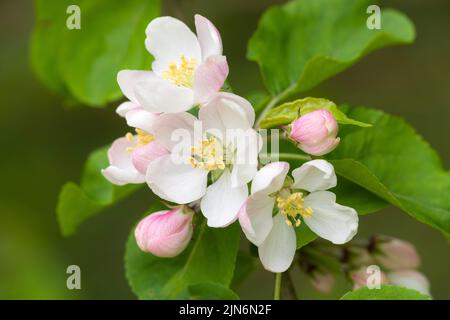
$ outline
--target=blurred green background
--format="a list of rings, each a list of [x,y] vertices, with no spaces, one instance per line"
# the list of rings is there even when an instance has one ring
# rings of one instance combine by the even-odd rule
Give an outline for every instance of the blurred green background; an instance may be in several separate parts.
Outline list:
[[[33,5],[32,1],[0,0],[0,128],[1,167],[0,200],[0,299],[134,299],[125,279],[123,267],[124,245],[131,228],[148,206],[149,191],[143,189],[119,204],[83,224],[75,236],[64,238],[59,233],[55,212],[58,192],[63,183],[69,180],[78,181],[87,153],[108,143],[126,131],[125,123],[114,112],[115,104],[103,109],[65,107],[61,98],[54,95],[38,82],[29,65],[29,38],[34,22]],[[325,97],[339,103],[347,103],[378,108],[403,117],[438,151],[446,168],[450,167],[449,127],[450,111],[450,2],[446,0],[393,0],[380,2],[382,6],[395,7],[406,13],[416,25],[417,39],[414,45],[384,49],[369,56],[345,72],[324,83],[308,95]],[[181,18],[192,26],[194,13],[200,13],[211,19],[221,31],[225,50],[230,66],[230,80],[235,91],[243,95],[263,87],[256,65],[245,59],[247,41],[255,29],[260,15],[269,5],[284,1],[256,0],[186,0],[182,1],[164,1],[163,13]],[[409,240],[416,245],[423,261],[421,269],[430,279],[432,295],[437,299],[450,299],[450,246],[438,232],[417,222],[397,209],[389,208],[380,213],[361,218],[359,237],[364,237],[376,232]],[[259,268],[238,290],[242,298],[272,298],[273,275]],[[295,280],[301,298],[337,298],[348,289],[342,279],[332,294],[323,295],[313,292],[307,278],[296,273]],[[66,267],[72,264],[81,266],[82,289],[71,291],[66,288]],[[444,196],[450,196],[449,190],[442,190]]]

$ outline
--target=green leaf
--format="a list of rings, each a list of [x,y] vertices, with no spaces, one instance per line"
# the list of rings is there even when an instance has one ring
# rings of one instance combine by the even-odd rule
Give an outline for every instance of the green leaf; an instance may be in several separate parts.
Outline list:
[[[415,36],[414,26],[404,14],[391,9],[383,9],[381,15],[382,26],[380,30],[369,30],[365,24],[369,16],[366,12],[368,6],[377,2],[372,0],[318,0],[314,1],[304,0],[297,0],[289,2],[282,6],[271,7],[263,16],[260,21],[257,30],[249,42],[247,54],[248,58],[258,63],[267,88],[273,96],[281,95],[285,96],[308,90],[336,74],[348,68],[364,56],[377,49],[391,45],[411,43]]]
[[[353,118],[374,124],[372,128],[362,129],[354,127],[343,127],[340,134],[341,142],[338,148],[330,154],[327,157],[334,166],[337,174],[375,194],[382,199],[400,208],[418,220],[440,230],[446,235],[450,235],[450,198],[442,191],[450,189],[450,173],[444,170],[436,152],[403,119],[389,115],[379,111],[363,108],[353,108],[347,113]]]
[[[70,99],[75,99],[80,102],[92,106],[102,106],[121,97],[121,92],[116,82],[117,72],[122,69],[150,69],[152,57],[145,49],[144,43],[146,25],[154,18],[158,16],[160,8],[159,0],[149,0],[145,1],[135,0],[124,1],[116,0],[80,0],[76,1],[68,0],[35,0],[36,23],[31,38],[31,59],[33,67],[39,78],[52,90]],[[73,4],[79,5],[81,13],[81,29],[69,30],[66,26],[66,20],[71,15],[66,13],[67,7]]]
[[[232,279],[240,240],[240,229],[237,223],[223,229],[207,227],[204,220],[196,229],[192,242],[182,254],[174,258],[161,258],[139,251],[132,231],[127,244],[125,259],[126,275],[133,292],[141,299],[182,299],[193,298],[189,289],[198,284],[211,283],[227,288],[230,284]],[[197,286],[195,296],[199,295]],[[150,212],[157,211],[154,207]]]
[[[251,253],[240,250],[237,255],[236,264],[232,281],[231,286],[234,289],[238,288],[252,272],[256,269],[259,264],[259,259],[252,255]]]
[[[107,151],[109,147],[104,147],[94,151],[90,154],[86,163],[80,186],[73,182],[69,182],[64,185],[60,193],[56,210],[62,234],[66,236],[74,234],[80,224],[90,217],[100,212],[107,207],[119,201],[138,188],[138,186],[134,185],[119,187],[112,184],[104,178],[100,170],[108,166]]]
[[[239,300],[239,296],[234,292],[230,289],[226,287],[216,283],[205,282],[207,283],[202,283],[191,285],[188,288],[190,294],[192,299],[201,300]]]
[[[294,101],[285,103],[269,111],[259,125],[263,128],[271,128],[289,124],[299,117],[316,110],[325,109],[331,112],[338,123],[354,125],[362,127],[370,127],[370,124],[351,119],[334,104],[333,102],[326,99],[309,97],[307,98],[299,99]]]
[[[421,293],[415,290],[410,289],[402,287],[389,285],[382,285],[380,289],[369,289],[368,287],[364,287],[347,293],[340,299],[342,300],[432,300],[429,296]]]

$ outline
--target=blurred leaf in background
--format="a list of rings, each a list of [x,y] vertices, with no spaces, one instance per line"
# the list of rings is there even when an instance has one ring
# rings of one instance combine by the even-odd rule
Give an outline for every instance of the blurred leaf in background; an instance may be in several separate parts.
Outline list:
[[[116,75],[120,69],[150,69],[152,57],[145,49],[144,45],[145,35],[145,29],[149,21],[158,16],[160,11],[160,5],[159,0],[126,0],[98,0],[94,1],[84,0],[73,1],[69,0],[35,0],[36,21],[31,40],[31,59],[33,67],[40,79],[52,90],[57,92],[66,98],[87,105],[97,107],[104,106],[109,102],[116,100],[122,96],[121,92],[116,82]],[[74,4],[78,5],[81,13],[81,29],[69,29],[65,24],[70,15],[66,11],[69,6]]]

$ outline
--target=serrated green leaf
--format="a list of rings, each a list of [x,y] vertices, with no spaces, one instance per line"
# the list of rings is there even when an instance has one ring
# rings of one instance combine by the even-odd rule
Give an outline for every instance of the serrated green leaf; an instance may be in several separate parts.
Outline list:
[[[119,201],[140,187],[136,185],[131,185],[119,187],[112,184],[103,177],[100,170],[108,165],[107,153],[108,147],[103,147],[92,152],[87,159],[80,185],[73,182],[69,182],[64,185],[59,195],[57,207],[57,214],[60,228],[63,235],[68,236],[74,234],[80,224],[90,217],[100,212],[107,207]]]
[[[389,285],[382,285],[380,289],[369,289],[368,287],[364,287],[347,293],[340,299],[342,300],[432,300],[429,296],[421,293],[415,290],[410,289],[402,287]]]
[[[207,283],[201,283],[187,286],[191,297],[191,298],[197,300],[239,300],[239,296],[234,292],[230,289],[226,287],[216,283],[205,282]]]
[[[221,229],[207,227],[204,220],[196,229],[192,242],[182,254],[174,258],[159,258],[150,254],[139,251],[132,231],[127,243],[125,259],[126,275],[133,292],[141,299],[183,299],[192,298],[189,288],[190,286],[207,282],[212,283],[228,288],[233,277],[240,236],[240,229],[237,224]],[[153,207],[150,212],[157,211]]]
[[[341,142],[338,148],[326,157],[334,166],[337,173],[356,184],[375,194],[384,200],[400,208],[418,220],[440,230],[446,235],[450,234],[450,198],[444,193],[450,189],[450,173],[444,170],[437,154],[414,130],[410,125],[400,118],[389,115],[382,112],[365,108],[353,108],[347,113],[353,118],[366,122],[372,123],[373,127],[365,129],[359,129],[355,127],[343,127],[340,134]]]
[[[149,0],[145,1],[135,0],[124,1],[114,0],[98,0],[94,1],[84,0],[73,1],[65,0],[54,1],[50,0],[35,0],[36,21],[31,40],[31,59],[33,67],[39,78],[52,90],[66,97],[90,106],[102,106],[121,97],[121,93],[116,81],[117,72],[122,69],[150,69],[152,57],[145,49],[144,42],[146,25],[154,18],[158,16],[160,8],[159,0]],[[66,12],[68,5],[79,5],[81,13],[81,29],[69,30],[66,26],[66,19],[70,16]]]
[[[335,105],[335,103],[329,100],[321,98],[317,98],[307,97],[309,98],[298,99],[294,101],[285,103],[269,111],[259,125],[263,128],[271,128],[289,124],[301,116],[316,110],[325,109],[331,112],[339,124],[348,124],[363,127],[369,127],[372,125],[367,123],[351,119]]]
[[[248,58],[258,63],[267,88],[273,96],[281,95],[285,96],[308,90],[334,75],[348,68],[364,56],[377,49],[391,45],[411,43],[415,36],[414,27],[407,17],[397,11],[389,9],[382,9],[381,17],[382,25],[380,30],[369,30],[365,24],[369,16],[366,12],[368,6],[377,3],[372,0],[318,0],[314,1],[304,0],[295,0],[280,6],[274,6],[265,12],[259,23],[257,30],[249,42],[247,54]]]

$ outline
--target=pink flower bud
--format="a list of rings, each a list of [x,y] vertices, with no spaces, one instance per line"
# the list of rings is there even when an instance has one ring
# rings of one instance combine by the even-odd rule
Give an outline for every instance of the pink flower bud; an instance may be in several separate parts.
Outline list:
[[[378,274],[376,274],[374,269],[370,268],[374,266],[363,266],[358,269],[350,272],[350,278],[352,281],[355,289],[361,288],[371,284],[376,284],[379,280],[380,285],[389,283],[389,280],[385,273],[380,270]]]
[[[327,273],[315,272],[311,281],[312,284],[315,289],[322,293],[330,293],[333,289],[335,284],[335,280],[334,276],[330,273]]]
[[[170,210],[160,211],[149,215],[139,222],[135,230],[135,238],[140,249],[145,252],[149,252],[159,257],[174,257],[181,253],[186,247],[192,237],[193,230],[192,221],[194,212],[190,209],[184,206],[180,206]]]
[[[338,126],[335,118],[327,109],[321,109],[310,112],[294,121],[291,126],[290,138],[298,142],[298,147],[305,152],[313,155],[320,156],[330,152],[338,145],[340,138],[336,138],[338,131]]]
[[[385,268],[390,270],[413,269],[417,268],[420,264],[420,258],[414,246],[410,243],[402,240],[396,239],[390,239],[386,241],[382,240],[376,247],[376,253],[375,258],[377,262]]]
[[[145,175],[150,162],[164,155],[168,154],[168,151],[162,145],[155,141],[154,141],[142,146],[137,148],[133,151],[132,156],[132,162],[134,166],[141,174]]]

